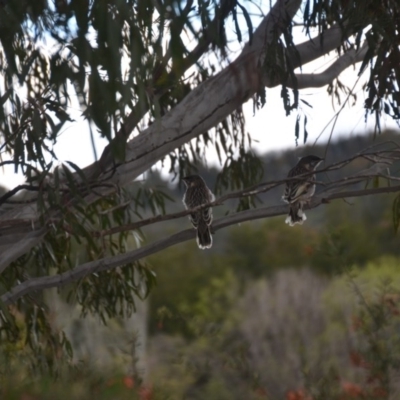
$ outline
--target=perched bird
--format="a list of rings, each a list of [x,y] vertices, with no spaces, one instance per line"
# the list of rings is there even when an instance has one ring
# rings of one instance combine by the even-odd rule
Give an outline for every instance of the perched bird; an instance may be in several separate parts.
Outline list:
[[[215,198],[213,194],[207,186],[203,179],[198,175],[193,175],[182,178],[187,187],[183,198],[183,202],[186,208],[187,209],[191,209],[204,204],[214,201]],[[210,230],[210,226],[212,222],[212,209],[208,207],[194,212],[189,215],[189,218],[193,226],[197,231],[197,242],[200,249],[212,248],[212,238]]]
[[[283,194],[282,199],[289,204],[290,207],[288,215],[285,222],[293,227],[296,223],[301,224],[306,220],[306,216],[303,210],[304,205],[309,202],[315,191],[315,184],[311,182],[316,180],[315,174],[310,174],[299,180],[294,180],[287,182],[284,194]],[[319,164],[323,161],[319,156],[309,155],[300,159],[295,167],[290,170],[288,174],[288,178],[292,178],[301,175],[315,171]]]

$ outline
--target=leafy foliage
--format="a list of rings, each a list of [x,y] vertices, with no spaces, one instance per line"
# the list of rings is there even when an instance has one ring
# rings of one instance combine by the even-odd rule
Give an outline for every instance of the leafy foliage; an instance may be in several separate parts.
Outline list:
[[[3,228],[11,235],[22,235],[21,242],[35,224],[43,228],[43,239],[7,266],[0,276],[1,294],[12,290],[16,285],[34,278],[66,273],[82,263],[115,256],[140,246],[144,236],[138,229],[130,234],[112,231],[117,227],[152,214],[164,214],[171,197],[163,190],[135,181],[132,188],[122,188],[107,182],[121,164],[129,168],[126,158],[127,143],[132,136],[140,136],[143,128],[157,123],[197,87],[217,77],[217,73],[231,63],[229,22],[233,24],[237,42],[242,42],[247,35],[251,47],[255,33],[252,1],[222,0],[175,1],[115,0],[66,0],[48,1],[2,0],[0,7],[0,166],[11,164],[25,175],[26,183],[0,196],[0,213],[5,213],[15,204],[38,209],[38,220],[18,219],[22,212]],[[337,51],[341,54],[352,46],[359,49],[365,36],[369,47],[360,71],[369,68],[370,76],[367,85],[366,113],[374,112],[378,127],[382,111],[399,120],[399,6],[397,0],[391,0],[378,4],[374,1],[305,0],[303,19],[307,36],[315,26],[319,33],[338,25],[347,39]],[[176,178],[200,168],[200,159],[206,159],[206,149],[214,147],[222,167],[216,181],[216,193],[241,189],[259,182],[264,173],[261,161],[251,150],[251,136],[247,133],[241,104],[250,94],[244,92],[235,102],[235,110],[188,143],[178,145],[162,162],[170,166],[170,172]],[[0,306],[0,337],[6,354],[30,354],[29,360],[40,359],[40,368],[58,374],[57,356],[71,357],[71,348],[64,334],[53,328],[43,294],[36,293],[25,297],[12,307]],[[155,284],[155,275],[144,262],[137,262],[83,278],[60,295],[81,307],[82,314],[95,313],[105,322],[115,315],[128,315],[135,310],[135,299],[146,297]],[[294,249],[288,254],[277,226],[273,222],[249,231],[246,240],[236,232],[230,233],[228,250],[235,249],[224,260],[235,271],[246,266],[250,275],[259,277],[265,273],[265,263],[259,252],[266,249],[272,254],[279,247],[286,255],[271,257],[270,268],[306,263],[330,265],[325,258],[315,256],[313,244],[330,248],[342,238],[362,233],[347,227],[332,233],[329,239],[319,241],[315,230],[310,228],[308,242],[291,233],[285,239]],[[254,104],[262,106],[266,103],[265,85],[281,85],[283,105],[287,115],[298,108],[300,100],[295,71],[296,65],[301,67],[293,37],[294,21],[282,21],[270,41],[260,65],[260,76],[253,77],[259,84]],[[85,170],[68,160],[60,164],[54,146],[65,129],[75,122],[74,108],[78,108],[92,135],[95,131],[109,143],[98,161]],[[190,299],[177,311],[182,314],[188,310],[201,313],[213,308],[209,298],[230,306],[233,294],[223,289],[235,285],[235,279],[222,267],[215,279],[203,281],[208,285],[197,299]],[[361,264],[376,253],[372,245],[363,252],[337,244],[337,250]],[[337,79],[328,91],[340,101],[339,93],[352,94]],[[238,210],[254,207],[259,198],[247,197],[238,202]],[[136,159],[149,158],[157,162],[161,156],[150,153],[134,155]],[[188,322],[183,329],[188,337],[193,336],[194,326]],[[398,200],[394,204],[394,227],[398,226]],[[307,118],[303,117],[304,143],[307,139]],[[300,118],[295,128],[297,140],[300,136]],[[248,247],[242,245],[249,238],[253,241]],[[222,318],[222,311],[217,307],[214,311]],[[261,78],[263,72],[268,76],[267,83]],[[159,141],[165,140],[161,129]],[[217,297],[219,290],[227,296]]]

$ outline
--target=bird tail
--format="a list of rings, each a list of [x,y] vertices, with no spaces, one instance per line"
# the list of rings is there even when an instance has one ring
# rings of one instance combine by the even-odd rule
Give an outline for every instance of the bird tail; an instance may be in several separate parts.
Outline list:
[[[291,203],[289,207],[289,212],[286,218],[285,223],[289,224],[289,226],[293,226],[296,224],[300,224],[300,225],[307,219],[305,214],[303,210],[303,205],[300,201],[296,201],[298,202]]]
[[[197,230],[197,243],[199,248],[202,249],[208,249],[212,247],[212,238],[209,226],[203,221],[198,225]]]

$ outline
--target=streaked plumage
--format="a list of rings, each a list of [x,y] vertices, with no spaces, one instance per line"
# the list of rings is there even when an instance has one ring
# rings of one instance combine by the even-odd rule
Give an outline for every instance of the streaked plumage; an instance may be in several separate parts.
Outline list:
[[[186,208],[187,209],[191,209],[204,204],[214,201],[215,198],[213,194],[207,186],[203,179],[198,175],[193,175],[182,178],[187,188],[183,198],[183,202]],[[210,230],[210,226],[212,222],[212,208],[205,208],[189,214],[189,218],[193,226],[197,231],[197,242],[200,249],[212,248],[212,238]]]
[[[290,209],[285,222],[293,227],[296,223],[301,224],[306,220],[306,216],[303,210],[304,205],[309,202],[315,191],[315,184],[311,182],[316,180],[315,174],[311,174],[304,177],[304,179],[287,182],[284,194],[282,198],[285,202],[289,203]],[[301,158],[295,167],[289,171],[288,178],[293,178],[293,177],[309,173],[316,170],[319,164],[324,160],[319,157],[311,155]]]

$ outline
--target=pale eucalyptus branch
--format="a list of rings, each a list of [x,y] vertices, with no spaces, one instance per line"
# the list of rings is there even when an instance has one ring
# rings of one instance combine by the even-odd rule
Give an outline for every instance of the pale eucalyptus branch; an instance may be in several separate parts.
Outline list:
[[[295,46],[295,50],[289,52],[290,62],[293,67],[297,68],[328,54],[332,51],[336,50],[354,33],[348,29],[345,35],[345,33],[342,26],[335,25],[330,28],[325,30],[319,34],[317,36]]]
[[[316,74],[296,74],[296,88],[301,89],[315,87],[322,87],[329,84],[343,72],[347,68],[359,62],[363,61],[368,50],[368,45],[366,41],[359,50],[351,49],[342,55],[335,61],[323,72]],[[289,82],[288,86],[293,86],[293,82]]]
[[[213,32],[221,22],[220,19],[225,19],[234,7],[235,3],[229,0],[222,0],[220,4],[221,13],[218,13],[204,32],[202,32],[197,45],[183,60],[178,72],[176,68],[171,72],[167,72],[166,67],[171,58],[171,47],[168,48],[160,66],[161,70],[168,75],[168,79],[163,79],[170,83],[162,89],[157,89],[154,94],[159,97],[167,92],[178,80],[184,76],[185,72],[193,66],[205,53],[209,48],[212,42]],[[121,127],[116,134],[116,138],[124,138],[126,141],[139,123],[150,109],[150,105],[147,99],[139,99]],[[91,170],[87,174],[91,180],[95,178],[111,164],[115,161],[111,149],[111,143],[104,149],[99,161],[90,166]],[[185,7],[184,13],[189,13],[192,1],[188,1]],[[157,5],[157,0],[153,2]]]
[[[126,264],[135,262],[143,258],[175,245],[189,240],[195,238],[195,230],[191,229],[186,229],[175,234],[167,238],[162,239],[138,249],[133,250],[116,256],[108,257],[86,263],[72,270],[56,275],[29,279],[18,285],[5,294],[1,296],[1,301],[7,305],[14,303],[20,298],[30,293],[53,287],[60,287],[65,285],[82,279],[91,274],[112,269]],[[263,219],[286,214],[288,210],[287,205],[274,206],[248,210],[236,213],[219,219],[214,222],[212,227],[214,232],[225,228],[232,225],[258,219]],[[386,193],[400,192],[400,185],[393,186],[331,193],[324,192],[314,197],[310,203],[306,208],[311,209],[315,208],[332,200],[350,197],[356,197]]]
[[[26,253],[31,248],[35,246],[41,242],[47,231],[46,227],[38,230],[28,231],[22,238],[18,238],[19,240],[9,244],[5,249],[2,245],[2,255],[0,265],[0,274],[10,265],[12,261]]]

